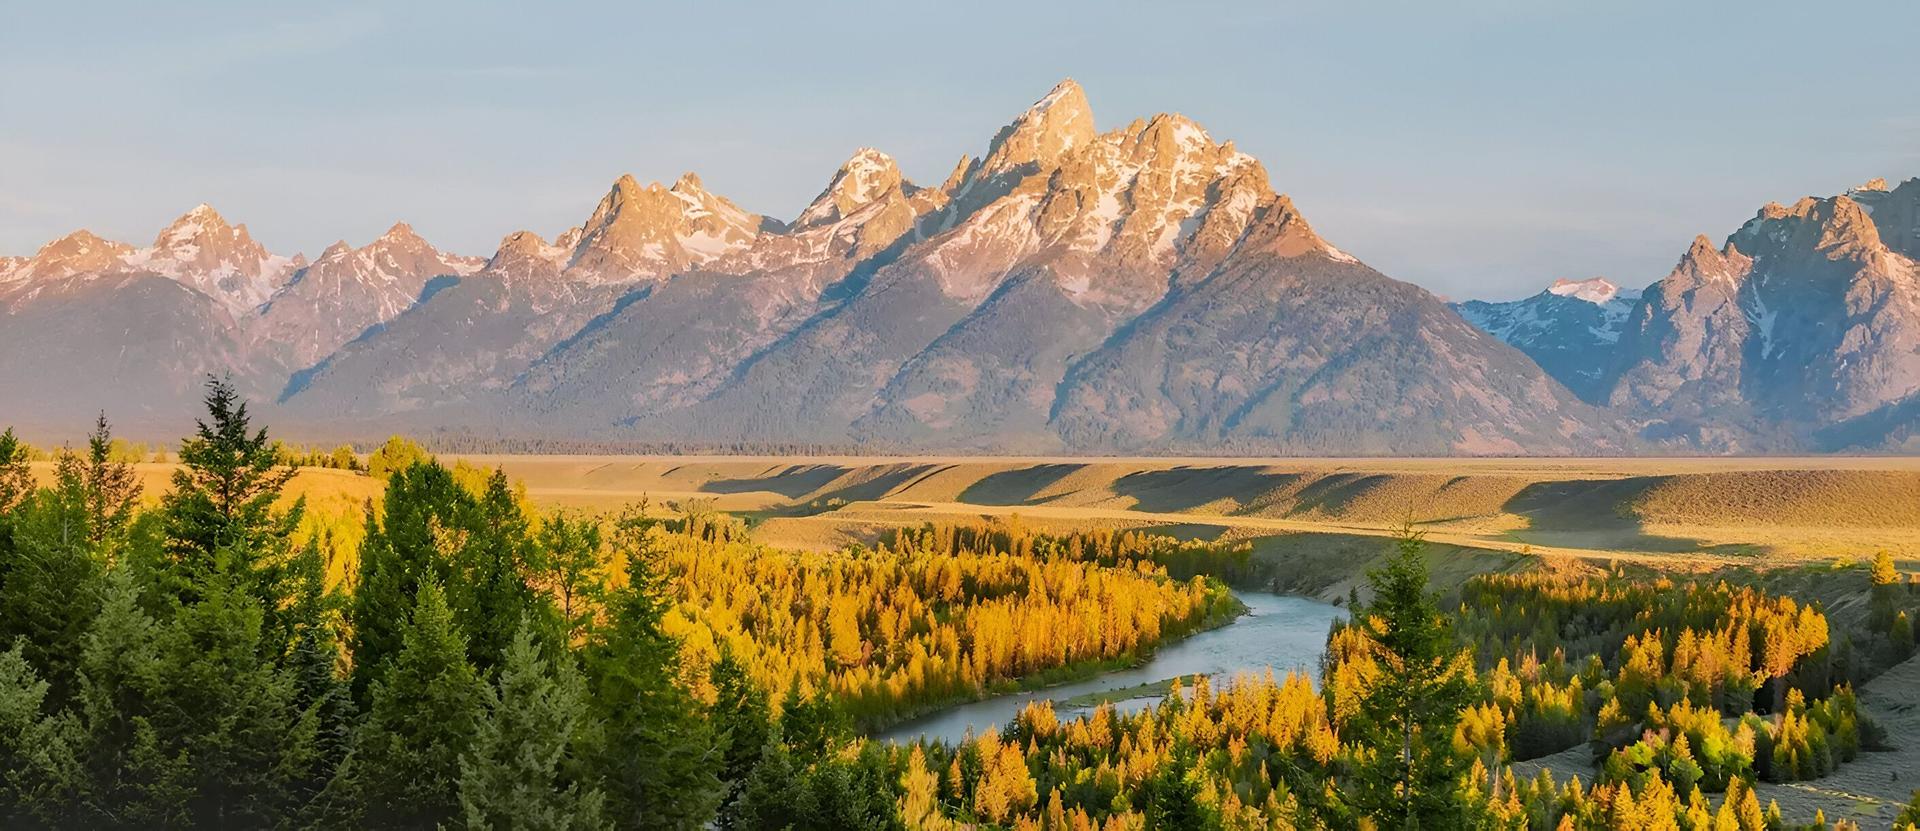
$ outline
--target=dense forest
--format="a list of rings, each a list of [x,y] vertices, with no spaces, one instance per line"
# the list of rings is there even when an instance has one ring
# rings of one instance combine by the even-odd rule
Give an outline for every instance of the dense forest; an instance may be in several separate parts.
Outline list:
[[[1553,569],[1476,576],[1445,602],[1428,588],[1423,541],[1409,530],[1349,602],[1351,617],[1331,630],[1320,677],[1247,675],[1222,684],[1193,678],[1153,707],[1064,718],[1044,703],[963,742],[878,743],[862,733],[959,700],[1138,661],[1163,642],[1230,620],[1241,608],[1226,587],[1256,573],[1246,547],[1108,530],[1049,536],[1010,525],[911,529],[831,554],[759,546],[739,519],[691,505],[654,515],[644,503],[608,516],[537,511],[501,471],[446,464],[404,441],[369,456],[275,443],[226,384],[212,382],[198,431],[179,442],[171,487],[144,495],[131,464],[153,456],[115,441],[103,417],[84,448],[38,453],[0,432],[0,822],[10,827],[941,828],[1298,828],[1777,829],[1848,824],[1790,825],[1753,785],[1818,778],[1888,740],[1858,708],[1852,685],[1913,654],[1920,595],[1884,558],[1873,566],[1871,608],[1855,622],[1748,583],[1611,569]],[[285,493],[297,465],[354,469],[385,482],[350,530]],[[1513,764],[1584,746],[1598,765],[1594,781],[1514,774]],[[1900,821],[1920,824],[1920,800]]]

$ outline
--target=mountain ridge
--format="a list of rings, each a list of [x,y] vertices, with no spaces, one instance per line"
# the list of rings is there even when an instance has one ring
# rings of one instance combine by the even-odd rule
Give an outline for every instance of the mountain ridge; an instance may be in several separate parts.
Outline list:
[[[1767,206],[1718,248],[1700,237],[1669,275],[1641,294],[1604,279],[1561,280],[1522,301],[1450,303],[1376,271],[1320,236],[1259,162],[1182,115],[1162,113],[1101,132],[1084,90],[1069,78],[1018,114],[936,186],[915,185],[881,149],[858,147],[790,221],[747,212],[688,172],[669,185],[619,175],[581,222],[549,241],[527,230],[508,234],[486,259],[438,251],[402,222],[362,247],[337,242],[312,260],[273,254],[207,205],[195,206],[140,249],[79,230],[29,256],[0,259],[0,311],[20,350],[45,364],[106,367],[107,378],[58,391],[70,399],[119,404],[113,376],[134,366],[99,359],[103,350],[166,351],[179,359],[141,365],[159,380],[150,409],[192,392],[199,372],[228,372],[289,416],[342,430],[453,429],[501,435],[547,434],[649,442],[796,443],[990,452],[1187,452],[1224,447],[1304,455],[1629,453],[1657,447],[1733,452],[1906,441],[1900,415],[1920,387],[1914,261],[1920,180]],[[122,317],[140,302],[160,307],[135,344],[64,336],[62,316]],[[0,383],[52,385],[0,351]]]

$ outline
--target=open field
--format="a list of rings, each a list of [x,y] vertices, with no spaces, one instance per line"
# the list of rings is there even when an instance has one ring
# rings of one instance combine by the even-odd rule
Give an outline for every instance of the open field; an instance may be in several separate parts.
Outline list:
[[[1681,552],[1700,562],[1784,562],[1866,557],[1884,548],[1912,566],[1920,557],[1920,458],[1890,457],[1606,459],[1255,459],[873,458],[470,456],[469,463],[504,466],[540,504],[589,508],[613,506],[646,496],[657,503],[706,498],[719,509],[754,514],[770,541],[829,548],[886,527],[963,517],[1017,514],[1025,521],[1045,524],[1191,526],[1192,532],[1250,536],[1307,533],[1378,536],[1412,520],[1436,542],[1483,549],[1591,558],[1664,559]]]
[[[1920,457],[1595,459],[1291,459],[639,456],[458,456],[471,465],[503,467],[543,508],[600,511],[646,499],[659,511],[699,501],[752,518],[757,539],[770,544],[822,550],[872,541],[890,529],[943,521],[1012,520],[1037,528],[1153,528],[1180,536],[1250,540],[1261,557],[1294,565],[1303,582],[1288,587],[1303,593],[1337,597],[1360,572],[1349,567],[1384,548],[1379,542],[1409,520],[1447,551],[1463,572],[1507,568],[1517,557],[1655,563],[1669,569],[1864,561],[1880,550],[1890,551],[1904,570],[1920,569]],[[305,496],[316,514],[352,513],[381,490],[377,480],[340,470],[302,469],[289,492]],[[137,466],[150,499],[164,492],[175,464]]]

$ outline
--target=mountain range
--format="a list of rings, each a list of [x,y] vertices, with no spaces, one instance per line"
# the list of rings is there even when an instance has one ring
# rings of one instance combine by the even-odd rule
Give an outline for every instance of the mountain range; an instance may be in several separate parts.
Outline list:
[[[206,373],[228,373],[284,425],[367,439],[395,430],[456,430],[483,436],[726,445],[802,444],[986,452],[1369,454],[1576,454],[1668,451],[1761,452],[1905,446],[1920,408],[1920,277],[1916,273],[1920,180],[1765,208],[1718,249],[1699,239],[1671,274],[1638,294],[1603,280],[1564,281],[1520,302],[1455,304],[1378,272],[1322,238],[1256,160],[1181,115],[1163,114],[1099,132],[1083,89],[1066,80],[1010,122],[936,185],[910,182],[886,153],[863,147],[831,174],[819,195],[789,221],[749,213],[687,173],[668,186],[620,176],[580,223],[549,238],[516,230],[486,260],[440,252],[402,223],[362,247],[338,242],[312,260],[274,255],[205,204],[187,212],[142,249],[77,230],[27,257],[0,258],[0,421],[37,425],[83,423],[101,408],[126,421],[189,414]]]

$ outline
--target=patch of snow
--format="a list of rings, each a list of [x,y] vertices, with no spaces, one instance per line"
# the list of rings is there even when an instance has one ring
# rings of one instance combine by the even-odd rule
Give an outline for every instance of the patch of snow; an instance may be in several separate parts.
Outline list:
[[[1617,286],[1604,278],[1597,277],[1579,281],[1563,279],[1556,280],[1547,290],[1554,295],[1573,298],[1597,305],[1603,305],[1614,299],[1621,292]]]

